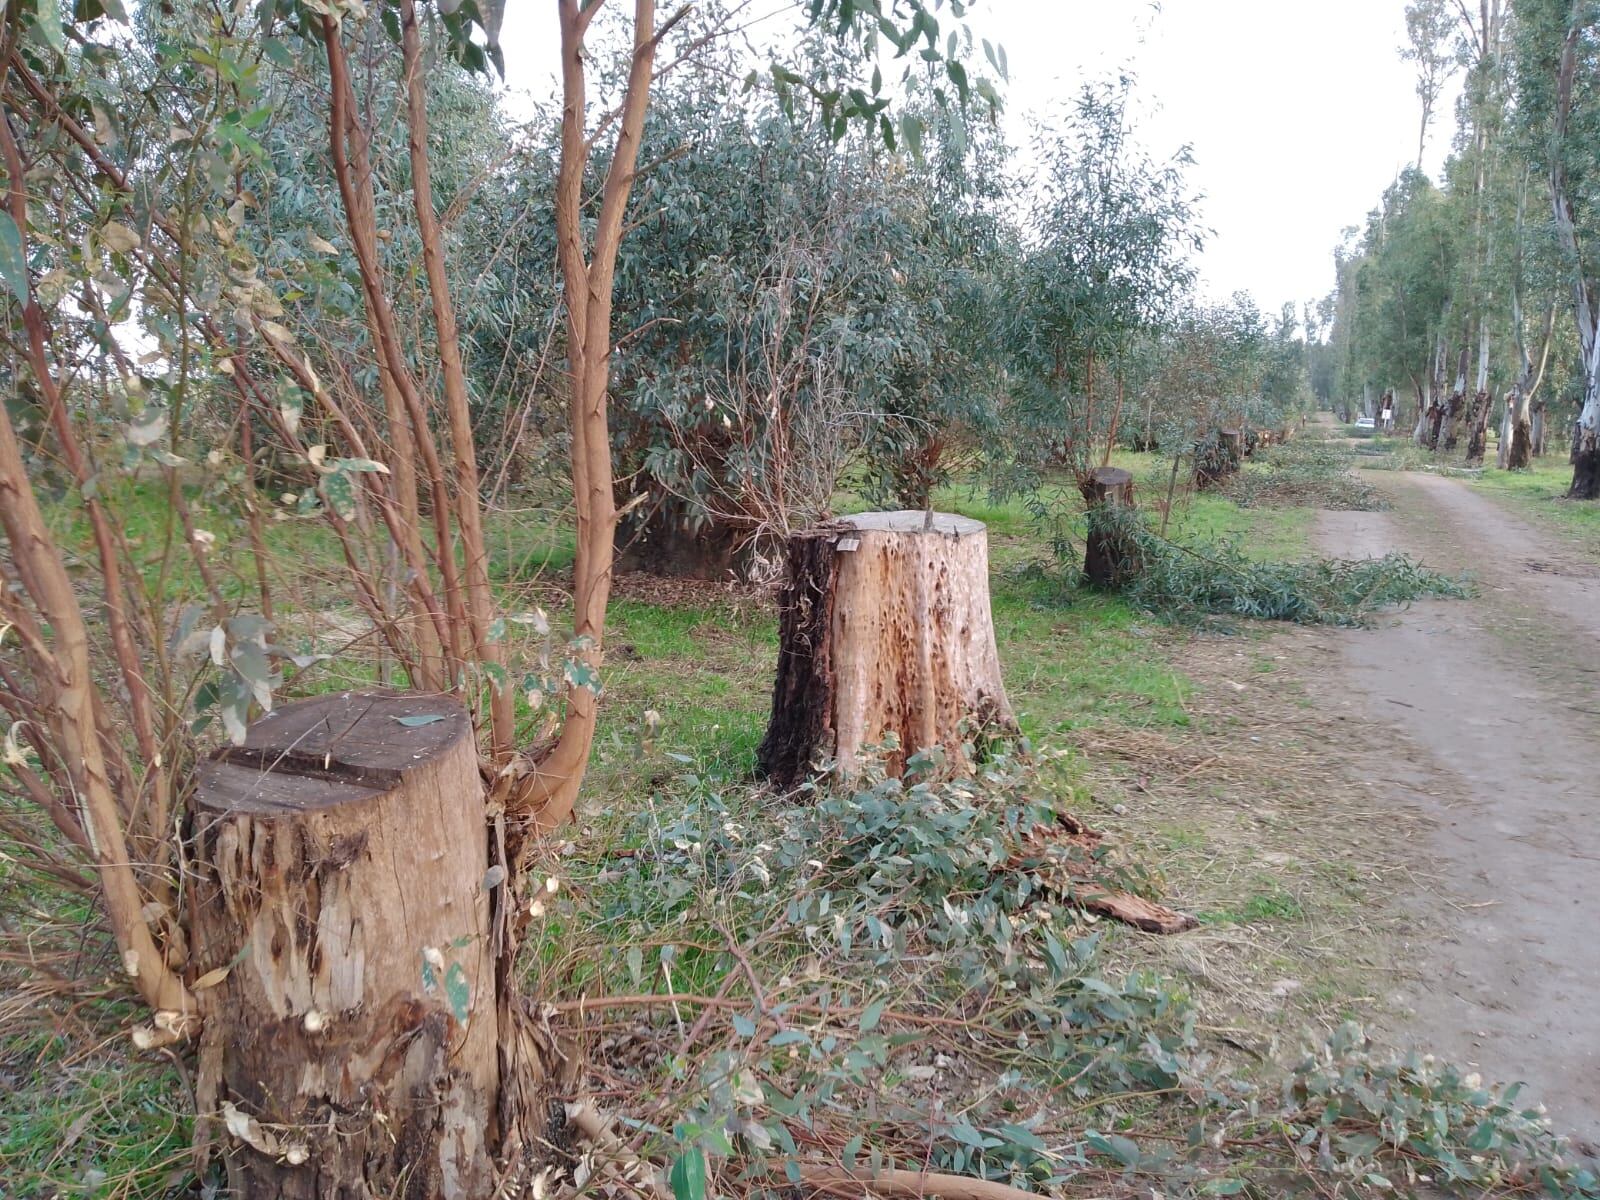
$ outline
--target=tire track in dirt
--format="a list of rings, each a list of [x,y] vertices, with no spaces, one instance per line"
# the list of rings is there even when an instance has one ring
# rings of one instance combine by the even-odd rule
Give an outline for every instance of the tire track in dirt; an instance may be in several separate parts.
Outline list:
[[[1437,882],[1404,900],[1415,921],[1407,946],[1415,981],[1400,998],[1412,1015],[1394,1034],[1427,1049],[1476,1066],[1492,1081],[1526,1080],[1532,1098],[1547,1103],[1558,1130],[1600,1146],[1600,876],[1600,769],[1600,707],[1594,687],[1600,669],[1600,572],[1457,479],[1398,473],[1375,483],[1395,502],[1390,513],[1322,512],[1317,531],[1322,553],[1361,558],[1400,549],[1440,569],[1472,568],[1482,594],[1470,602],[1429,602],[1381,619],[1378,629],[1339,634],[1339,669],[1327,680],[1328,698],[1393,731],[1373,746],[1362,770],[1389,789],[1395,804],[1416,806],[1434,822],[1416,846],[1420,874]]]

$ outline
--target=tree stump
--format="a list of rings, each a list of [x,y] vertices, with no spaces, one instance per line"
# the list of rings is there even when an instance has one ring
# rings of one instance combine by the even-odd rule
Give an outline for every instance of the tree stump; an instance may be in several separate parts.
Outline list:
[[[1087,529],[1084,571],[1085,577],[1094,586],[1114,589],[1124,585],[1138,574],[1143,565],[1137,541],[1130,526],[1135,508],[1133,476],[1128,470],[1105,466],[1090,471],[1079,483],[1087,508]]]
[[[903,511],[860,514],[791,537],[780,604],[780,650],[770,726],[758,753],[758,771],[782,789],[805,781],[825,758],[845,777],[855,774],[862,751],[894,735],[899,747],[888,755],[888,770],[899,774],[911,752],[940,746],[955,756],[975,725],[1009,733],[1016,729],[1001,677],[990,608],[986,532],[983,523],[956,515]]]
[[[1242,461],[1242,433],[1238,430],[1219,429],[1196,443],[1194,452],[1196,484],[1202,491],[1222,484],[1239,471]]]
[[[345,1196],[482,1197],[494,1192],[492,1148],[498,1135],[499,1027],[487,831],[482,783],[471,723],[461,704],[447,697],[344,693],[292,704],[255,722],[244,743],[201,764],[195,798],[200,879],[195,889],[199,987],[221,971],[225,977],[202,992],[207,1008],[201,1055],[201,1113],[220,1110],[226,1116],[229,1177],[236,1196],[312,1200]]]

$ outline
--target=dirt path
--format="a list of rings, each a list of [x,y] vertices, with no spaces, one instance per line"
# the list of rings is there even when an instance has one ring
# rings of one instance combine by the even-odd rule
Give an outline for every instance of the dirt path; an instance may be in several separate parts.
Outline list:
[[[1393,732],[1370,749],[1362,770],[1399,805],[1413,804],[1433,821],[1417,850],[1419,887],[1406,903],[1416,916],[1409,947],[1415,978],[1397,999],[1413,1013],[1397,1036],[1475,1066],[1491,1081],[1526,1080],[1533,1098],[1548,1104],[1558,1129],[1600,1147],[1600,832],[1600,775],[1595,761],[1600,742],[1600,569],[1512,515],[1462,481],[1423,474],[1371,472],[1364,477],[1390,495],[1394,511],[1319,513],[1318,536],[1323,553],[1360,558],[1401,549],[1443,570],[1471,569],[1482,594],[1471,602],[1430,602],[1382,621],[1379,629],[1339,634],[1339,668],[1328,681],[1328,699]]]

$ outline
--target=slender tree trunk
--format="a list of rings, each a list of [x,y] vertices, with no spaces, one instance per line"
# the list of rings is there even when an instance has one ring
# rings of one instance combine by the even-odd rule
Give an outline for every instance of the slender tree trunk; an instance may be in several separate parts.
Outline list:
[[[1165,538],[1169,525],[1172,507],[1175,501],[1176,484],[1182,459],[1182,454],[1175,451],[1173,455],[1173,460],[1164,502],[1162,508],[1162,520],[1160,528],[1160,536]]]
[[[635,0],[632,53],[615,149],[604,180],[592,233],[585,239],[584,186],[589,140],[586,128],[585,34],[600,5],[559,0],[563,97],[561,145],[556,197],[557,244],[568,328],[569,405],[577,534],[574,573],[576,656],[598,678],[607,603],[611,587],[617,518],[608,417],[613,284],[627,201],[634,179],[657,47],[667,28],[656,29],[654,0]],[[540,831],[557,829],[571,817],[599,718],[596,687],[574,684],[567,691],[567,714],[555,749],[537,763],[516,807],[533,807]]]

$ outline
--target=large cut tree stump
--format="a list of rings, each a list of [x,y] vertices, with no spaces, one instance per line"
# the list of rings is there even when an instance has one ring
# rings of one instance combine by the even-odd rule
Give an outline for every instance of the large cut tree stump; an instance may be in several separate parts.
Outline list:
[[[1003,688],[990,610],[986,530],[981,522],[950,514],[904,511],[861,514],[798,534],[789,542],[786,579],[780,600],[780,650],[771,721],[758,755],[759,771],[782,788],[794,787],[828,759],[844,777],[854,773],[862,751],[894,737],[899,747],[888,755],[888,770],[898,774],[910,753],[939,746],[958,756],[963,742],[985,728],[1008,733],[1017,728]]]
[[[487,831],[481,778],[471,724],[461,704],[445,697],[343,694],[294,703],[256,722],[245,743],[201,764],[196,795],[199,882],[195,891],[201,982],[226,974],[207,991],[199,1109],[224,1113],[230,1182],[240,1198],[485,1197],[494,1193],[490,1148],[497,1136],[498,1030]]]
[[[1084,574],[1091,585],[1107,588],[1119,588],[1137,576],[1142,566],[1142,559],[1132,523],[1135,519],[1134,481],[1131,473],[1124,469],[1105,466],[1093,469],[1079,481],[1087,511],[1087,529]]]

